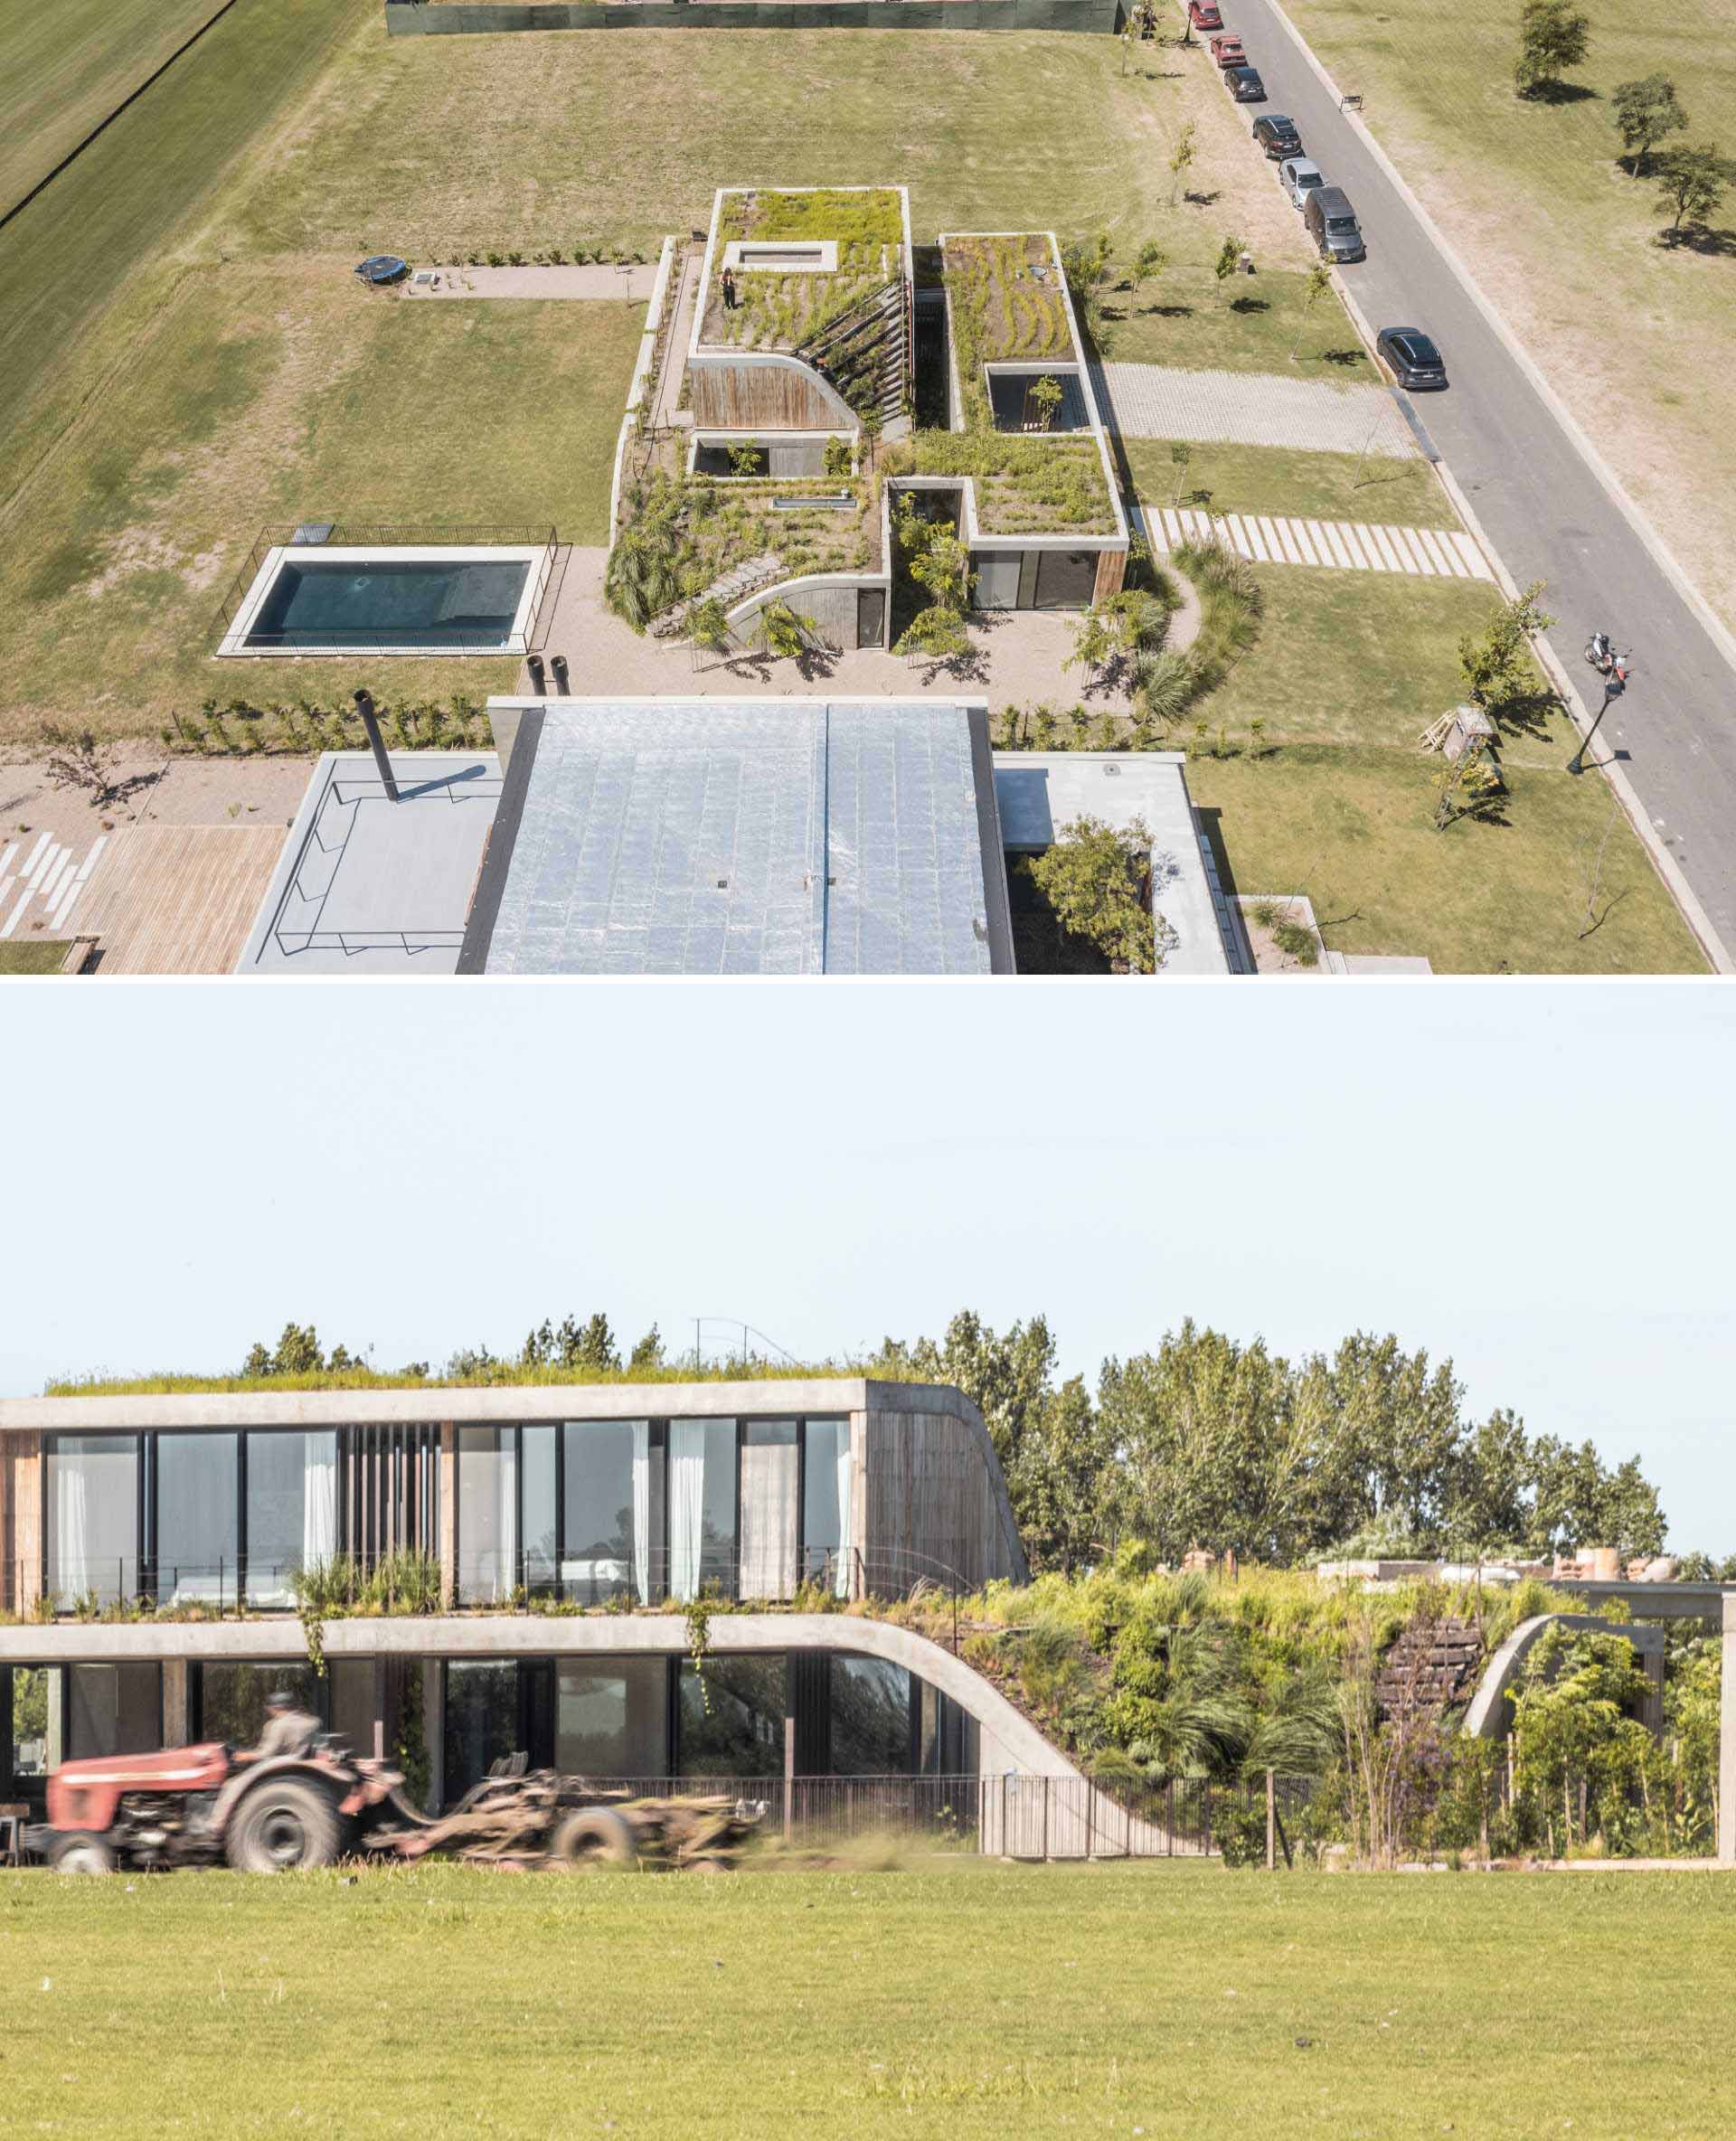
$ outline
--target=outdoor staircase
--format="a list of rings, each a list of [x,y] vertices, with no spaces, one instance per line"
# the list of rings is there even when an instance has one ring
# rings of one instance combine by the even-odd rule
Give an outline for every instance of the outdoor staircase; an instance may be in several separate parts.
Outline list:
[[[907,285],[901,273],[797,347],[795,354],[828,381],[864,421],[877,427],[882,436],[898,436],[909,422],[910,326]]]
[[[1448,1616],[1405,1628],[1384,1655],[1374,1682],[1375,1701],[1382,1716],[1399,1717],[1469,1701],[1483,1665],[1483,1645],[1475,1623]]]

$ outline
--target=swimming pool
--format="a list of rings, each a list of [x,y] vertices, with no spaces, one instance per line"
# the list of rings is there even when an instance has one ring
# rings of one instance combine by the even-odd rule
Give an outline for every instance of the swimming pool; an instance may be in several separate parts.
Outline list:
[[[289,544],[270,550],[223,637],[219,654],[232,656],[493,654],[524,653],[552,555],[551,546],[439,546],[412,549]]]

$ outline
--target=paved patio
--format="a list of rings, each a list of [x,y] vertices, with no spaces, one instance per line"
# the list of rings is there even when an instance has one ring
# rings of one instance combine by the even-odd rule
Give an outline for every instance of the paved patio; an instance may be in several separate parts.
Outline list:
[[[486,266],[418,269],[402,287],[403,295],[412,299],[522,298],[546,300],[649,300],[658,269],[656,263],[499,267]]]
[[[638,637],[607,608],[601,592],[606,551],[575,548],[571,553],[550,614],[540,621],[535,643],[544,656],[565,655],[575,691],[620,697],[668,693],[686,697],[758,695],[883,695],[890,700],[985,698],[995,713],[1008,704],[1048,703],[1061,711],[1080,702],[1095,712],[1123,712],[1130,704],[1125,693],[1088,686],[1083,670],[1063,666],[1073,647],[1073,618],[1066,613],[1026,611],[978,612],[970,619],[975,655],[965,664],[905,660],[873,649],[816,655],[800,662],[750,655],[729,659],[695,655],[686,644]],[[528,671],[521,671],[518,691],[533,691]]]

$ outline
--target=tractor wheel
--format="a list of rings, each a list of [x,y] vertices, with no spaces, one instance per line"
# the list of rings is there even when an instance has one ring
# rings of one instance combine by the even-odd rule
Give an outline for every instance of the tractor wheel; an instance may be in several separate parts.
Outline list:
[[[250,1791],[229,1820],[224,1853],[231,1866],[239,1871],[262,1872],[328,1867],[339,1855],[340,1823],[328,1793],[301,1777],[272,1777]]]
[[[94,1833],[73,1833],[56,1836],[50,1849],[49,1863],[53,1871],[68,1874],[96,1875],[112,1873],[117,1868],[118,1855],[114,1846],[106,1836]]]
[[[637,1857],[637,1839],[632,1825],[614,1808],[599,1806],[571,1813],[561,1821],[552,1835],[547,1855],[547,1865],[559,1870],[580,1871],[604,1865],[624,1866],[632,1864]]]

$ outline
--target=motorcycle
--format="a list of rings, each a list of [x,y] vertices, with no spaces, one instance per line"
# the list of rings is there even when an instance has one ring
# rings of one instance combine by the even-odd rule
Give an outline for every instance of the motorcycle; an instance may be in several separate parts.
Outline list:
[[[1600,631],[1592,635],[1584,650],[1585,660],[1602,676],[1620,688],[1626,685],[1631,671],[1631,656],[1619,654],[1609,636]]]

